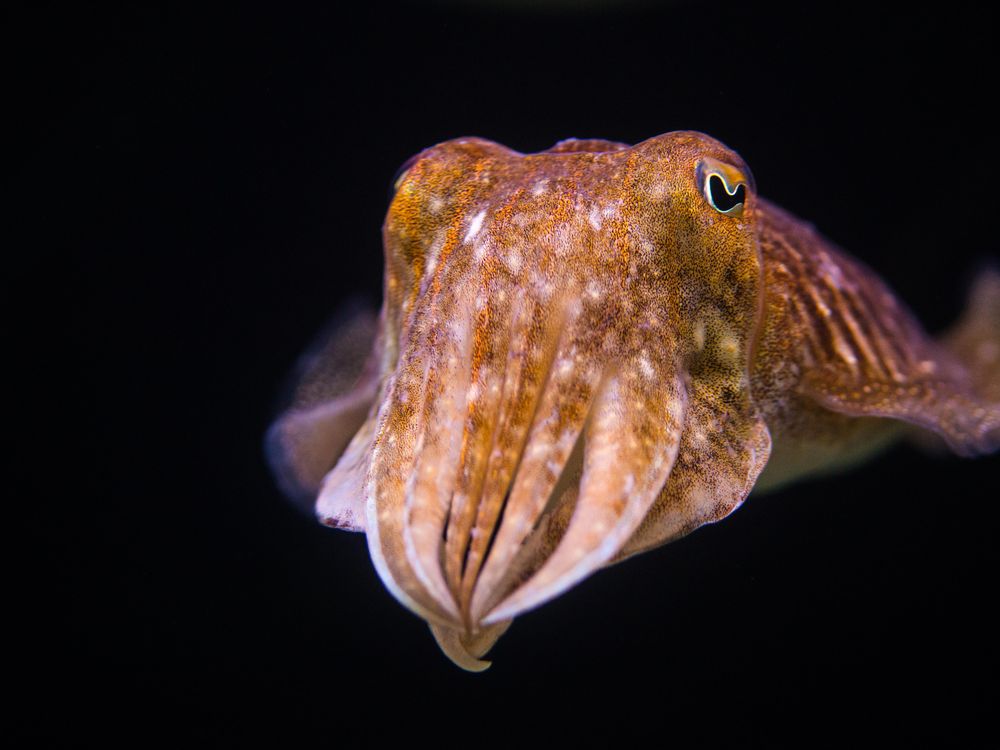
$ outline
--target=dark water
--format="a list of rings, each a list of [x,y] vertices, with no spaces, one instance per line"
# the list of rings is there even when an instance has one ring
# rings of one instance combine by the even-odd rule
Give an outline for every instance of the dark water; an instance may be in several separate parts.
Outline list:
[[[31,138],[17,143],[13,173],[32,235],[36,304],[19,309],[16,326],[35,342],[28,361],[42,410],[23,440],[45,454],[43,467],[18,466],[33,552],[16,576],[25,631],[12,646],[30,667],[16,673],[17,729],[38,737],[288,737],[336,746],[399,740],[473,745],[590,742],[691,746],[728,736],[750,745],[792,738],[809,748],[839,737],[969,735],[990,727],[996,700],[999,460],[930,459],[905,446],[856,471],[751,500],[730,520],[595,577],[516,624],[494,650],[495,666],[483,675],[462,674],[439,653],[425,626],[396,603],[377,579],[361,537],[322,529],[283,501],[262,462],[261,441],[283,378],[302,349],[348,295],[380,299],[380,227],[391,177],[404,159],[429,144],[460,135],[482,135],[527,152],[570,136],[636,141],[669,130],[699,128],[743,154],[762,194],[807,219],[880,272],[934,331],[957,316],[970,272],[981,259],[998,256],[992,16],[912,9],[906,15],[835,8],[781,13],[750,4],[631,4],[626,11],[536,13],[413,4],[371,10],[95,11],[48,9],[13,15],[15,118],[30,122]]]

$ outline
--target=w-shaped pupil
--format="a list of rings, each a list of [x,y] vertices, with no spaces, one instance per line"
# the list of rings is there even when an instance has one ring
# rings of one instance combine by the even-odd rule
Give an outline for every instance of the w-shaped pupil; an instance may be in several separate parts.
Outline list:
[[[743,203],[745,199],[745,187],[743,183],[739,183],[733,193],[729,193],[723,180],[718,174],[712,174],[709,178],[709,192],[713,206],[718,210],[722,212],[726,212]]]

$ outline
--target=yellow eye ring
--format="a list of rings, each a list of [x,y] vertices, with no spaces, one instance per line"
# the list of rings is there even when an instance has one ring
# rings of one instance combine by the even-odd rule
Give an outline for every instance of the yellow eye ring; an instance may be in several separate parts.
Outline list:
[[[699,163],[697,173],[702,193],[709,205],[718,212],[727,216],[741,216],[747,199],[747,178],[737,169],[714,159],[706,158]]]

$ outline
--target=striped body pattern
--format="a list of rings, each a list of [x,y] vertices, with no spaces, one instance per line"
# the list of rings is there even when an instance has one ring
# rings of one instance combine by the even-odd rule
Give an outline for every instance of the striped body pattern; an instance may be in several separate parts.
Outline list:
[[[600,568],[726,517],[751,493],[806,475],[846,467],[909,431],[928,430],[964,456],[988,453],[1000,447],[1000,276],[982,274],[967,315],[943,341],[932,340],[878,276],[795,218],[757,196],[750,170],[737,154],[702,133],[677,131],[634,145],[574,138],[538,154],[522,154],[480,138],[457,139],[427,149],[404,165],[384,224],[384,303],[379,316],[357,316],[304,362],[301,384],[291,405],[268,433],[272,462],[283,488],[308,502],[325,525],[366,533],[372,560],[383,582],[400,602],[426,620],[444,652],[464,669],[484,669],[484,655],[517,615],[554,597]]]

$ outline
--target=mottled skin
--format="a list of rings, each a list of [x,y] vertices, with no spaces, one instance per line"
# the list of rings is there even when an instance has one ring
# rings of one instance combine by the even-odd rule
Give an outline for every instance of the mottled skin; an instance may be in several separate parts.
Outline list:
[[[317,495],[316,512],[327,525],[367,532],[373,562],[393,595],[428,622],[445,652],[465,669],[484,669],[482,657],[516,615],[555,596],[604,565],[671,540],[733,512],[757,483],[768,486],[859,460],[900,433],[904,423],[930,429],[961,454],[989,453],[999,445],[1000,281],[988,275],[977,293],[977,307],[953,337],[953,351],[930,340],[877,277],[803,224],[757,196],[749,170],[738,155],[704,134],[680,131],[630,146],[603,141],[564,141],[545,153],[523,155],[481,138],[449,141],[418,154],[401,174],[385,223],[385,302],[375,331],[361,318],[311,363],[297,402],[271,430],[276,466],[287,488]],[[367,337],[377,342],[362,373],[352,349]],[[711,174],[739,204],[727,210],[707,186]]]

